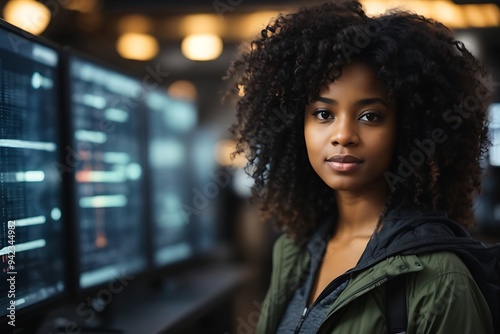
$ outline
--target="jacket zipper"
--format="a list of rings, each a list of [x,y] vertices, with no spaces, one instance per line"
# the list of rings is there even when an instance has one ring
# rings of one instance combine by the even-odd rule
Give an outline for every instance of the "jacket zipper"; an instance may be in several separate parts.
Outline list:
[[[295,329],[294,334],[298,334],[300,331],[302,325],[310,310],[311,309],[320,301],[324,298],[332,291],[339,286],[338,282],[340,282],[342,278],[344,278],[347,273],[338,277],[328,284],[315,301],[308,308],[307,305],[304,309],[300,319]]]
[[[302,315],[296,328],[294,332],[294,334],[298,334],[300,331],[302,325],[309,310],[308,306],[307,308],[306,306],[303,311]]]
[[[327,294],[329,294],[334,286],[339,286],[333,284],[337,279],[336,279],[327,286],[310,307],[305,307],[301,317],[298,324],[295,329],[294,334],[298,334],[300,331],[303,323],[309,312],[321,299],[325,298]],[[354,295],[355,295],[371,286],[375,286],[376,287],[388,281],[390,277],[386,275],[382,276],[358,289],[354,292],[350,294],[349,298]],[[343,276],[339,276],[338,278],[339,279]]]

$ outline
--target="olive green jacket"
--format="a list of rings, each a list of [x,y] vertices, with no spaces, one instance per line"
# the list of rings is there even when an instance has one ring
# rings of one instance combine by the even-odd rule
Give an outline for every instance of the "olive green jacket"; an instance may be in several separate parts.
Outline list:
[[[406,275],[406,292],[408,323],[407,333],[446,334],[469,333],[474,334],[493,333],[492,317],[487,303],[468,269],[458,256],[448,251],[440,251],[432,253],[399,255],[390,256],[366,269],[349,274],[349,284],[338,298],[331,306],[326,319],[321,326],[318,333],[366,334],[387,333],[385,314],[385,288],[390,285],[390,278],[400,275]],[[257,334],[275,333],[278,327],[289,300],[300,283],[301,277],[307,274],[311,254],[303,247],[298,247],[287,237],[281,236],[275,244],[273,254],[274,266],[269,289],[263,305],[256,330]]]

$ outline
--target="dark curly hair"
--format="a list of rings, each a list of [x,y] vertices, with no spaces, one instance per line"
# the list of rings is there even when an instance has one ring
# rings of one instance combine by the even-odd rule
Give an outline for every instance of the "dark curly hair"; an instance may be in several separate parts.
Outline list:
[[[230,129],[238,138],[237,153],[245,153],[249,161],[247,170],[255,180],[254,197],[261,200],[264,216],[273,220],[276,226],[298,242],[303,241],[315,230],[319,216],[337,211],[333,190],[326,185],[312,169],[307,156],[303,127],[305,106],[318,94],[322,86],[341,77],[343,67],[353,61],[359,61],[369,65],[388,91],[390,99],[396,103],[398,116],[398,138],[392,163],[385,176],[391,192],[385,209],[420,208],[445,212],[464,227],[470,227],[474,221],[472,208],[474,192],[480,190],[481,170],[479,160],[488,147],[486,112],[492,90],[486,79],[489,73],[471,54],[461,42],[455,40],[451,31],[439,22],[402,10],[392,10],[380,16],[368,17],[358,1],[328,3],[301,9],[295,13],[277,16],[251,43],[251,47],[236,58],[229,70],[226,78],[231,80],[230,95],[244,87],[244,96],[237,101],[237,121]]]

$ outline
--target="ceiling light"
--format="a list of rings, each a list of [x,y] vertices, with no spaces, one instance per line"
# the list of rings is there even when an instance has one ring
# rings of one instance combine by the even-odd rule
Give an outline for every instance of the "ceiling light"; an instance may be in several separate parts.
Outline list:
[[[432,11],[430,14],[431,16],[448,27],[461,28],[468,27],[463,13],[463,9],[453,3],[446,1],[436,1],[431,4]]]
[[[220,34],[223,30],[223,23],[217,15],[211,14],[195,14],[185,16],[181,21],[178,28],[182,36],[186,36],[196,34]]]
[[[387,2],[379,0],[378,1],[374,0],[362,0],[362,4],[366,11],[369,15],[378,15],[382,14],[387,10],[388,6]]]
[[[121,57],[128,59],[144,61],[149,60],[153,58],[158,54],[159,50],[159,46],[158,42],[155,37],[146,34],[132,33],[126,33],[121,35],[117,42],[116,48]]]
[[[379,15],[392,8],[399,8],[413,12],[435,20],[442,23],[450,28],[485,27],[492,27],[500,25],[500,9],[494,4],[477,4],[459,5],[454,3],[450,0],[436,0],[432,1],[426,0],[394,0],[390,1],[372,0],[360,0],[369,15]]]
[[[4,6],[3,13],[4,19],[8,22],[24,30],[35,35],[41,34],[47,27],[51,19],[51,11],[43,4],[33,0],[11,0]]]
[[[266,28],[273,18],[275,18],[281,13],[278,11],[263,11],[261,12],[257,12],[246,15],[242,20],[240,25],[239,32],[244,39],[252,38],[259,34],[260,31]]]
[[[467,20],[468,25],[474,27],[500,26],[500,12],[497,6],[493,4],[484,4],[482,5],[463,5],[464,13]]]
[[[173,98],[189,101],[196,101],[197,95],[197,90],[195,85],[191,82],[187,80],[178,80],[171,83],[167,90],[168,94]]]
[[[189,59],[197,61],[206,61],[213,60],[218,58],[222,52],[223,48],[223,43],[220,37],[216,35],[212,34],[193,34],[195,35],[190,35],[184,38],[181,45],[181,50],[184,56]]]

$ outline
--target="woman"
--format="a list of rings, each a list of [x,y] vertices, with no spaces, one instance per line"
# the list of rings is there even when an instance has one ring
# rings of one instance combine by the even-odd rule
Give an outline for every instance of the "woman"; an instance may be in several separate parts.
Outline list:
[[[495,298],[481,281],[492,269],[480,266],[477,254],[486,252],[483,245],[472,240],[465,229],[473,223],[472,201],[474,192],[480,189],[479,156],[487,149],[486,111],[491,91],[485,79],[487,72],[443,24],[403,11],[392,11],[378,17],[367,17],[359,3],[352,1],[300,9],[297,13],[277,17],[233,64],[228,75],[245,95],[237,103],[237,122],[231,129],[239,138],[238,153],[246,152],[255,183],[254,196],[263,201],[262,212],[285,234],[275,243],[271,283],[256,331],[262,333],[384,333],[391,331],[414,333],[493,333],[492,314],[496,314]],[[402,314],[394,316],[394,301],[403,297]]]

